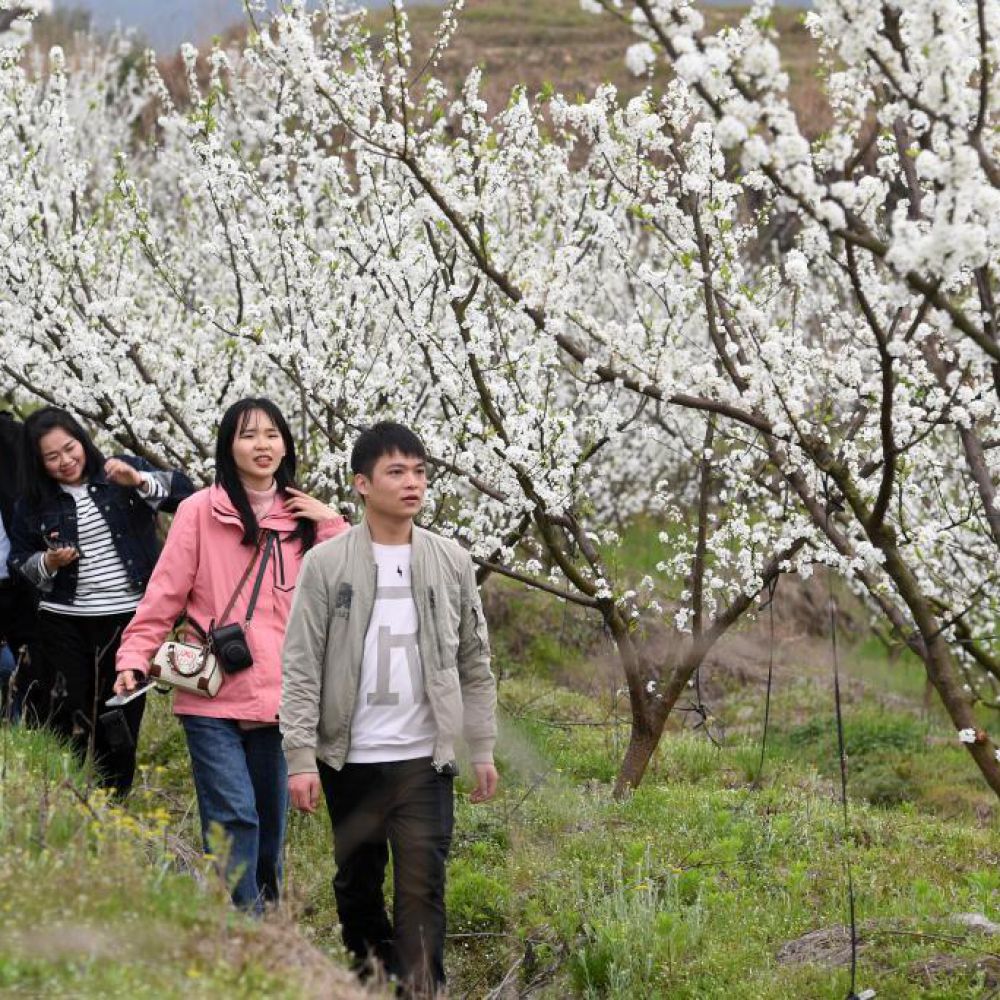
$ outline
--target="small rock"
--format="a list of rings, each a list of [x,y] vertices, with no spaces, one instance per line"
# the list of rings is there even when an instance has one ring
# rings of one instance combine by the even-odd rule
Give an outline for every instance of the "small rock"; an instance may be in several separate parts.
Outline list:
[[[830,928],[823,928],[812,931],[797,939],[788,942],[781,947],[776,956],[779,964],[786,965],[813,964],[825,967],[839,967],[851,965],[851,941],[849,928],[842,926],[835,926]],[[864,946],[859,934],[858,951],[860,952]]]
[[[969,930],[986,935],[995,935],[1000,934],[1000,924],[993,922],[982,913],[960,913],[952,915],[949,919],[953,922],[961,925]]]
[[[979,980],[985,988],[995,988],[1000,982],[1000,960],[992,956],[984,956],[973,959],[947,954],[935,954],[920,959],[909,964],[906,971],[909,979],[921,982],[927,986],[936,986],[949,979]]]

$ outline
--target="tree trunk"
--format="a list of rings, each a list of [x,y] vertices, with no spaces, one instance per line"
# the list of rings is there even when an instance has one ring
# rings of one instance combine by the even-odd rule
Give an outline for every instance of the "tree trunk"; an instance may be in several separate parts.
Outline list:
[[[944,641],[938,636],[929,642],[925,662],[928,679],[937,691],[944,706],[957,730],[972,729],[978,731],[971,700],[961,685],[951,653]],[[981,734],[975,743],[965,744],[984,778],[996,795],[1000,798],[1000,764],[995,755],[993,744],[985,734]]]
[[[655,708],[655,691],[658,680],[657,674],[640,654],[627,623],[613,604],[609,602],[601,610],[614,642],[629,693],[631,720],[630,742],[616,780],[613,795],[620,799],[640,783],[662,732],[662,722],[657,722]]]
[[[655,731],[638,727],[633,719],[630,741],[618,773],[613,792],[614,797],[620,800],[638,787],[646,771],[651,758],[659,743],[663,728],[662,723]]]
[[[894,544],[882,540],[881,548],[886,557],[885,567],[907,605],[923,641],[922,655],[928,679],[937,692],[957,731],[977,728],[971,700],[963,689],[951,649],[941,633],[941,625]],[[1000,797],[1000,762],[996,757],[993,743],[983,734],[976,743],[966,744],[968,750],[990,788]]]
[[[632,718],[630,741],[616,779],[613,795],[619,800],[638,787],[662,736],[665,724],[680,695],[711,647],[711,642],[691,641],[676,665],[668,674],[668,679],[664,683],[663,676],[668,670],[657,670],[641,656],[627,630],[620,637],[612,630],[629,689]]]

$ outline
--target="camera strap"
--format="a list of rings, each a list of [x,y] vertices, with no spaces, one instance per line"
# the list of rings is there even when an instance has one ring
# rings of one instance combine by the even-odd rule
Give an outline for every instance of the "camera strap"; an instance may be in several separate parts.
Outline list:
[[[224,611],[218,620],[224,624],[232,611],[256,563],[258,555],[261,551],[261,538],[266,536],[263,555],[246,614],[244,625],[249,624],[257,601],[268,559],[274,546],[276,533],[266,529],[259,536],[253,554]],[[175,623],[175,628],[179,628],[185,621],[192,626],[203,643],[210,642],[210,633],[215,627],[215,618],[210,624],[207,633],[185,610]]]
[[[275,544],[276,532],[267,530],[264,547],[259,570],[257,574],[245,617],[244,626],[249,626],[259,595],[267,563]]]

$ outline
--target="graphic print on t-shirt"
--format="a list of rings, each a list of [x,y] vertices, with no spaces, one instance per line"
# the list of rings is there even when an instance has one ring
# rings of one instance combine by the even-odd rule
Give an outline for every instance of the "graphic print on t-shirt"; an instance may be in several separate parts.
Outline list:
[[[375,690],[367,692],[367,704],[372,705],[398,705],[400,698],[399,691],[390,690],[392,667],[392,655],[394,650],[400,650],[405,657],[414,701],[418,700],[417,692],[423,692],[423,686],[416,632],[405,634],[393,634],[391,626],[379,625],[376,643],[376,685]],[[412,592],[407,588],[396,587],[392,588],[378,588],[375,601],[404,599],[412,602]],[[400,592],[405,590],[405,598],[390,596],[392,591]]]
[[[425,690],[418,643],[419,626],[410,573],[411,547],[373,544],[378,576],[374,607],[366,636],[359,690],[352,722],[350,751],[347,760],[353,764],[408,759],[432,754],[435,734],[433,717]]]

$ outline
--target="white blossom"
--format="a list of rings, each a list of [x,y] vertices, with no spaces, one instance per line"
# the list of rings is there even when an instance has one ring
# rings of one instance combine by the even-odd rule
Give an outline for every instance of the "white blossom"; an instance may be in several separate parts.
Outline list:
[[[656,61],[656,55],[651,45],[647,42],[639,42],[630,46],[625,55],[625,65],[633,75],[638,76],[646,75]]]

